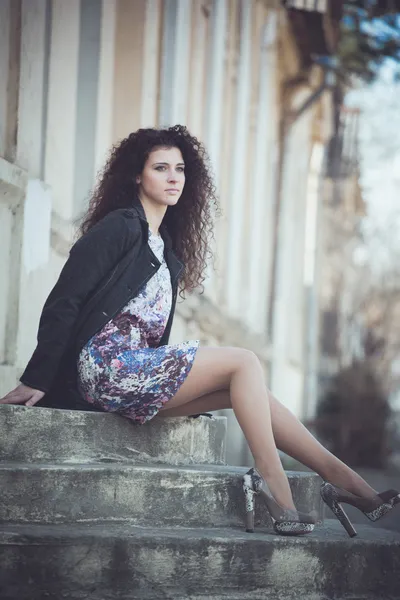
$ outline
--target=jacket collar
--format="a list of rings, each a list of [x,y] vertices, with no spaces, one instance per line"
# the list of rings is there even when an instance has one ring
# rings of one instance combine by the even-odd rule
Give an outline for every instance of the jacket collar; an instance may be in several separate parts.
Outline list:
[[[137,213],[145,228],[148,237],[149,225],[143,207],[139,199],[136,198],[133,205],[133,208]],[[160,227],[160,233],[163,240],[166,248],[172,251],[172,240],[170,235],[164,223],[162,223]]]

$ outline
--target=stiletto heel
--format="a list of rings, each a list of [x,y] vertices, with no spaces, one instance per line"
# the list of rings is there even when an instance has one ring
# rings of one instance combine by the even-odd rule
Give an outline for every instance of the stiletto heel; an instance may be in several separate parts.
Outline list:
[[[314,528],[316,520],[312,515],[308,515],[292,510],[282,508],[267,491],[264,486],[266,486],[265,482],[256,470],[252,468],[243,476],[243,489],[245,497],[246,515],[246,532],[254,532],[254,520],[255,496],[257,495],[264,501],[272,520],[275,532],[281,535],[300,535],[310,533]]]
[[[400,503],[400,494],[395,490],[388,490],[377,495],[377,500],[382,501],[378,504],[374,499],[357,496],[345,490],[327,482],[321,485],[321,496],[323,500],[342,524],[350,537],[357,535],[356,531],[350,521],[341,504],[348,504],[353,506],[365,514],[364,515],[372,521],[376,521],[393,509],[396,504]]]
[[[343,508],[340,504],[335,504],[331,509],[342,525],[345,529],[349,536],[350,537],[356,537],[357,533],[348,516]]]
[[[255,492],[252,485],[251,476],[247,474],[243,477],[243,488],[245,499],[246,521],[246,532],[253,533],[254,531],[254,523],[255,501]]]
[[[330,492],[331,491],[322,486],[321,491],[321,496],[324,501],[345,529],[350,537],[356,537],[357,533],[344,509],[343,508]]]
[[[254,510],[251,510],[246,512],[246,532],[253,533],[254,531]]]

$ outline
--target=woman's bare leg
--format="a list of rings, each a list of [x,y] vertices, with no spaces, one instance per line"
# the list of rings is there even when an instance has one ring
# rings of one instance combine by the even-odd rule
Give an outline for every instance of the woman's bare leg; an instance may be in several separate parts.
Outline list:
[[[272,429],[269,396],[265,383],[262,368],[257,358],[252,352],[236,348],[198,348],[190,373],[174,397],[164,406],[164,410],[172,410],[185,405],[204,395],[221,390],[230,391],[230,402],[253,455],[257,469],[266,481],[271,493],[282,507],[293,509],[295,508],[288,480],[283,468],[275,443]]]
[[[320,475],[323,479],[341,487],[357,495],[366,497],[375,496],[376,492],[367,482],[320,444],[301,422],[281,403],[269,392],[269,399],[273,434],[276,444],[279,449],[308,467]],[[203,412],[232,408],[229,391],[223,390],[205,395],[178,407],[170,409],[166,408],[160,415],[166,416],[187,416]]]
[[[232,409],[232,406],[230,398],[230,392],[227,390],[222,390],[210,393],[209,393],[177,407],[171,408],[166,404],[158,414],[156,418],[161,417],[182,417],[194,415],[201,413],[209,412],[226,409]]]

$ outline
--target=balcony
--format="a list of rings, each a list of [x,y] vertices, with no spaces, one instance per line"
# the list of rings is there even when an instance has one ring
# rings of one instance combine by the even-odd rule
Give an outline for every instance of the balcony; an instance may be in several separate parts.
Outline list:
[[[307,68],[312,64],[313,56],[317,55],[324,56],[331,56],[336,52],[339,39],[340,29],[340,23],[343,12],[343,0],[283,0],[283,5],[287,9],[288,15],[297,43],[300,55],[302,59],[303,67]]]

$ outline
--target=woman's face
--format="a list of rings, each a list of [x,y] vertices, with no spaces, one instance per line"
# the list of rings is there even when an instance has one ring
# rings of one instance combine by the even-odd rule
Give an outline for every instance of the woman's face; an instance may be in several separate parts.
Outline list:
[[[144,166],[143,171],[136,179],[139,186],[139,196],[141,200],[146,200],[159,205],[168,206],[175,205],[178,201],[182,193],[185,184],[184,161],[180,150],[176,147],[168,148],[161,147],[153,150],[150,154]]]

